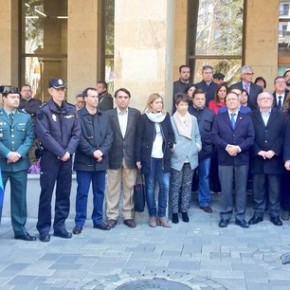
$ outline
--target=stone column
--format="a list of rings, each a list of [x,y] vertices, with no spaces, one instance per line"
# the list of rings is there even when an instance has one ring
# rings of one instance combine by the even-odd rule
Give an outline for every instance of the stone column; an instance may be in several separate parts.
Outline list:
[[[0,62],[1,66],[0,81],[0,85],[4,84],[17,86],[18,84],[19,69],[18,60],[19,53],[18,32],[18,0],[0,0],[0,35],[1,39],[0,52]]]
[[[142,110],[144,109],[148,96],[152,93],[159,93],[164,97],[167,110],[171,110],[172,98],[173,51],[175,24],[174,20],[175,0],[149,0],[145,1],[141,0],[115,0],[115,56],[114,67],[115,75],[114,88],[126,87],[132,94],[131,105]]]
[[[174,48],[175,46],[174,55],[174,72],[173,70],[174,80],[175,80],[179,78],[179,69],[180,65],[187,64],[188,64],[187,57],[187,39],[188,21],[187,17],[188,13],[188,0],[177,0],[179,1],[175,1],[175,35]]]
[[[84,0],[68,0],[68,77],[67,81],[68,85],[68,100],[73,103],[75,102],[75,95],[85,88],[89,86],[95,87],[98,75],[98,56],[100,44],[98,42],[98,26],[100,14],[99,7],[100,1],[90,0],[82,1]]]
[[[248,0],[246,5],[245,34],[245,61],[244,59],[245,64],[252,65],[256,76],[264,76],[268,84],[267,86],[269,90],[273,90],[273,81],[277,74],[278,46],[278,33],[279,11],[279,1],[275,0],[270,0],[266,1],[262,0]]]

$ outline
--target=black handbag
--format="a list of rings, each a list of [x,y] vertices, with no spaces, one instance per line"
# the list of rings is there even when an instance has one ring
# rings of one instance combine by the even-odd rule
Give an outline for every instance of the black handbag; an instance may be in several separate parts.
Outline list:
[[[144,179],[141,172],[139,171],[138,171],[136,180],[136,184],[134,186],[134,207],[136,212],[143,212],[145,208],[145,188]]]

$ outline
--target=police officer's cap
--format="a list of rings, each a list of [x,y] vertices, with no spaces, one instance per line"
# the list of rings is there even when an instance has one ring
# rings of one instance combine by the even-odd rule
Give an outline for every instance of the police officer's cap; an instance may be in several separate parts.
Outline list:
[[[49,88],[53,88],[57,89],[62,88],[66,88],[66,85],[62,79],[52,78],[54,79],[50,79],[48,85]]]
[[[18,88],[13,86],[6,85],[2,85],[1,87],[0,85],[0,94],[4,95],[13,94],[18,94],[19,92]]]

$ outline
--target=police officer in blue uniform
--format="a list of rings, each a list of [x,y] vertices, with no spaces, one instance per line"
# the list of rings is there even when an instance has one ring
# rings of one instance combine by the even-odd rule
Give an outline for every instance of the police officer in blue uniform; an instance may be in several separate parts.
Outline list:
[[[36,117],[36,134],[43,147],[43,151],[40,163],[41,169],[40,182],[41,188],[37,226],[40,241],[46,242],[50,242],[51,212],[51,201],[54,187],[56,182],[56,189],[55,212],[53,227],[55,236],[67,239],[71,238],[72,234],[66,230],[65,221],[69,214],[70,202],[70,195],[72,179],[72,156],[75,152],[79,142],[81,134],[80,122],[77,116],[75,106],[64,101],[66,89],[66,86],[62,79],[51,79],[49,82],[49,87],[48,91],[52,98],[38,110]]]
[[[10,182],[11,192],[11,220],[15,238],[16,239],[28,241],[33,241],[37,239],[30,235],[25,228],[27,216],[26,191],[27,185],[27,175],[30,164],[28,153],[34,139],[34,133],[31,118],[29,114],[22,112],[18,110],[20,98],[18,91],[18,88],[9,86],[0,86],[0,92],[3,97],[3,107],[0,111],[0,163],[4,188],[9,178]],[[0,206],[0,221],[1,223],[2,206]]]

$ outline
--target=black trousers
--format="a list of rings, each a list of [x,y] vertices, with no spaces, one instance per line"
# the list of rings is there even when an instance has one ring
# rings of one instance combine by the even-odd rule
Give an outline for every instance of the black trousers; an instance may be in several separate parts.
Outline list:
[[[285,210],[290,211],[290,172],[284,169],[284,171],[281,177],[281,190],[280,203],[283,210]]]
[[[270,217],[279,217],[280,213],[280,181],[281,175],[261,174],[253,174],[253,183],[254,205],[254,210],[256,215],[262,217],[265,211],[266,207],[266,195],[268,189],[269,199],[268,209]]]
[[[65,221],[68,217],[70,206],[70,195],[72,180],[72,158],[65,162],[62,161],[52,154],[48,152],[44,152],[40,162],[41,170],[40,181],[41,191],[40,195],[38,217],[37,228],[40,233],[49,233],[51,225],[51,204],[53,192],[56,182],[55,201],[55,213],[53,226],[55,233],[65,229]]]

